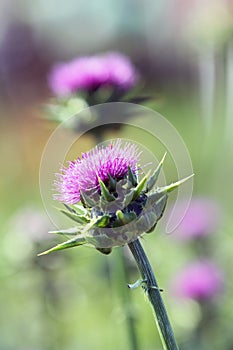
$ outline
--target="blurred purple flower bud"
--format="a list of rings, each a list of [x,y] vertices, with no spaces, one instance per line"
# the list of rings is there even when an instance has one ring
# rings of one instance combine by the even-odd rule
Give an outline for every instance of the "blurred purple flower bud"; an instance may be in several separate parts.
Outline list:
[[[174,294],[182,298],[189,298],[200,301],[204,301],[215,296],[223,290],[224,281],[223,274],[215,264],[207,260],[201,261],[196,261],[186,266],[183,270],[178,273],[172,282],[172,289]]]
[[[132,88],[135,84],[137,80],[137,73],[135,68],[128,57],[122,54],[115,52],[109,52],[109,53],[98,55],[77,58],[67,63],[57,63],[52,69],[48,77],[48,82],[51,89],[56,95],[65,96],[81,90],[84,91],[93,91],[103,86],[108,86],[125,90]]]
[[[182,221],[174,233],[174,236],[180,239],[185,240],[190,240],[200,238],[209,234],[217,230],[220,224],[221,218],[221,211],[219,206],[213,200],[202,197],[193,198],[185,215]],[[176,213],[177,217],[181,217],[185,209],[184,205],[185,204],[181,203],[176,209]]]

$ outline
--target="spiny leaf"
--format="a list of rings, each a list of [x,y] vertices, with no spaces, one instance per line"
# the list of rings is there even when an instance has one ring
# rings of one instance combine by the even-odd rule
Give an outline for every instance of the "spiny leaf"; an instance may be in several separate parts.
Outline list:
[[[123,224],[127,224],[137,218],[136,214],[134,212],[124,213],[120,210],[119,209],[116,213],[118,220]]]
[[[146,192],[149,192],[154,186],[157,181],[159,175],[163,164],[166,156],[167,152],[166,152],[163,157],[156,169],[152,175],[148,180],[146,186]]]
[[[108,215],[104,215],[98,218],[97,219],[93,224],[93,227],[106,227],[109,222],[110,217]]]
[[[128,178],[130,182],[131,182],[134,187],[137,186],[137,179],[136,175],[132,172],[132,170],[130,166],[128,166]]]
[[[132,190],[124,196],[123,202],[123,206],[124,208],[128,206],[132,200],[134,195],[134,190]]]
[[[68,205],[64,203],[64,205],[69,212],[74,213],[76,212],[73,208]]]
[[[154,193],[154,194],[150,196],[147,200],[145,208],[143,212],[144,214],[148,213],[153,216],[153,218],[152,222],[154,222],[154,224],[150,227],[151,228],[145,232],[148,233],[149,233],[153,231],[157,223],[162,216],[166,206],[168,195],[167,193]]]
[[[72,208],[74,208],[75,212],[80,215],[86,215],[88,211],[83,206],[79,204],[76,204],[72,205]]]
[[[157,226],[157,221],[150,229],[145,232],[148,233],[148,234],[153,232],[156,226]]]
[[[85,208],[86,207],[90,207],[90,208],[95,206],[96,203],[95,202],[92,198],[85,193],[81,191],[80,190],[80,195],[81,201]]]
[[[111,194],[106,186],[103,181],[99,178],[98,177],[99,186],[100,184],[101,193],[105,199],[109,202],[114,201],[115,199],[115,197]]]
[[[109,182],[109,186],[112,191],[115,191],[116,190],[116,186],[117,182],[110,174],[108,174]]]
[[[90,220],[84,216],[83,215],[79,215],[62,209],[60,211],[68,217],[73,220],[81,224],[85,224],[90,222]]]
[[[133,199],[131,200],[136,200],[138,198],[142,191],[147,180],[148,176],[148,173],[147,176],[146,174],[138,184],[134,190],[134,192]]]
[[[150,207],[156,203],[157,203],[163,198],[167,197],[167,193],[161,192],[157,192],[150,194],[147,198],[145,206],[146,209]]]
[[[73,238],[67,241],[57,245],[37,255],[39,256],[48,254],[52,252],[53,252],[70,248],[77,246],[82,245],[86,243],[86,239],[82,236],[77,236],[79,237]]]
[[[194,174],[193,174],[189,176],[176,182],[171,184],[157,189],[156,192],[159,193],[166,193],[164,192],[168,193],[179,187],[179,186],[194,176]]]
[[[71,235],[74,235],[81,234],[81,232],[79,228],[77,227],[73,227],[71,228],[58,230],[50,231],[48,232],[54,234]]]
[[[103,254],[107,255],[111,253],[112,252],[112,248],[95,248]]]

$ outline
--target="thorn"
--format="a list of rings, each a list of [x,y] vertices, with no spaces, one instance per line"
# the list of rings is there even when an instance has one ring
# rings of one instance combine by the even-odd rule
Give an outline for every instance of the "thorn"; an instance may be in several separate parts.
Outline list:
[[[147,293],[149,291],[147,290],[154,289],[160,291],[158,292],[163,292],[164,290],[156,286],[150,285],[152,286],[148,286],[147,284],[147,280],[145,278],[144,280],[140,279],[138,280],[134,283],[132,284],[128,284],[128,288],[133,289],[135,289],[141,286]]]
[[[147,173],[137,185],[134,190],[134,194],[132,200],[136,200],[140,195],[148,178],[149,174],[149,172]]]
[[[177,187],[185,182],[194,176],[194,174],[191,175],[187,177],[177,181],[178,182],[172,183],[171,184],[164,187],[158,188],[157,193],[170,192],[177,188]]]
[[[68,205],[64,203],[63,204],[66,208],[66,209],[72,213],[76,213],[76,211]]]
[[[111,194],[106,186],[102,180],[98,177],[98,181],[100,186],[101,192],[101,193],[105,199],[109,202],[115,201],[116,198]]]
[[[130,166],[128,166],[128,176],[129,180],[135,188],[137,185],[137,179],[136,175],[132,172],[132,170]]]
[[[165,152],[165,153],[158,165],[151,177],[148,179],[146,188],[146,192],[148,192],[153,188],[157,181],[162,167],[166,156],[167,154],[167,152]]]
[[[139,288],[137,287],[144,285],[142,284],[146,283],[146,280],[138,279],[135,283],[131,284],[128,284],[128,288],[133,289]]]

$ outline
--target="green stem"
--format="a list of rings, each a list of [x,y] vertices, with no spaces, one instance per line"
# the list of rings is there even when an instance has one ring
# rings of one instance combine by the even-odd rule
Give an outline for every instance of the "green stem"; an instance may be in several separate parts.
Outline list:
[[[138,239],[128,244],[128,245],[134,257],[140,272],[143,280],[145,281],[147,294],[155,313],[157,325],[163,345],[164,350],[177,350],[179,349],[170,323],[168,317],[160,292],[159,288],[157,283],[152,269],[148,259],[139,240]]]

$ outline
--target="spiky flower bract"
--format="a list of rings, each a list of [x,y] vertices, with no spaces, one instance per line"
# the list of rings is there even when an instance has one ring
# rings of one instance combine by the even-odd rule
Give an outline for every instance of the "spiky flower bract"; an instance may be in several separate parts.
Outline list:
[[[54,231],[58,233],[73,236],[71,239],[51,249],[45,253],[68,248],[88,243],[104,253],[110,253],[112,248],[116,246],[122,246],[135,240],[144,233],[148,233],[152,231],[163,213],[167,200],[168,193],[179,186],[185,179],[164,187],[155,187],[163,163],[164,157],[152,175],[144,175],[140,180],[139,168],[142,173],[139,161],[140,151],[135,144],[128,142],[124,143],[119,139],[105,146],[96,147],[89,151],[73,162],[69,162],[68,167],[62,167],[61,172],[56,175],[55,187],[59,193],[55,195],[55,199],[65,204],[65,208],[61,210],[66,216],[75,221],[77,226],[67,230]]]
[[[132,88],[135,84],[137,80],[137,74],[136,70],[128,57],[118,52],[108,52],[108,53],[90,56],[87,56],[76,58],[69,62],[61,63],[56,64],[52,69],[48,77],[48,82],[51,89],[57,96],[66,96],[81,91],[94,91],[100,87],[108,86],[125,90]]]

